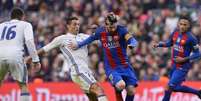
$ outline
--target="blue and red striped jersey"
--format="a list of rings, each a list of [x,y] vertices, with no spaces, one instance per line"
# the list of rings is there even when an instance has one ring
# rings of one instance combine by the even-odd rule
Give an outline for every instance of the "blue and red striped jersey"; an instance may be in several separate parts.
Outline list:
[[[87,44],[92,42],[94,40],[100,40],[102,47],[104,55],[104,63],[106,68],[108,67],[110,68],[121,67],[127,67],[129,62],[128,56],[127,56],[126,52],[127,44],[128,44],[125,38],[125,36],[128,32],[128,30],[123,26],[118,25],[116,31],[113,33],[108,32],[105,27],[98,27],[94,35],[92,35],[87,39],[84,41],[80,43],[78,43],[78,46],[81,47]],[[137,44],[137,41],[136,42]]]
[[[190,31],[183,33],[181,33],[177,30],[175,30],[170,36],[168,40],[165,42],[161,42],[159,43],[159,47],[171,47],[172,45],[172,54],[171,58],[172,62],[172,65],[176,65],[176,67],[182,67],[186,65],[189,65],[190,61],[188,61],[184,63],[175,63],[174,59],[176,56],[183,57],[187,57],[190,59],[188,60],[193,60],[199,58],[199,47],[197,39],[196,39]],[[192,56],[191,53],[191,52],[193,52]]]

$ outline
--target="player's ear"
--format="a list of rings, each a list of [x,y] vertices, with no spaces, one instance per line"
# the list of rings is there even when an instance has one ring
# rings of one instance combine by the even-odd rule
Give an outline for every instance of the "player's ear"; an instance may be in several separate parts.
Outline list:
[[[21,19],[22,20],[26,20],[24,19],[26,18],[24,14]]]
[[[176,29],[179,29],[179,20],[177,23]]]
[[[66,25],[66,29],[68,30],[69,29],[69,25],[67,23]]]

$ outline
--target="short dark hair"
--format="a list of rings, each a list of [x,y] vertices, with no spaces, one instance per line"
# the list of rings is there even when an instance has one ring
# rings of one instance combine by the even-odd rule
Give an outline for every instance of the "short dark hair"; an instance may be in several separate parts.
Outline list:
[[[181,15],[179,18],[179,20],[184,19],[189,21],[190,24],[191,22],[191,18],[187,15]]]
[[[117,18],[115,14],[112,12],[111,12],[106,16],[105,21],[107,20],[112,24],[116,23],[117,22]]]
[[[24,12],[21,8],[15,7],[17,8],[13,8],[11,12],[11,16],[10,14],[11,19],[20,19],[24,16]]]
[[[70,18],[66,18],[66,24],[70,24],[72,20],[79,20],[78,17],[68,17]]]

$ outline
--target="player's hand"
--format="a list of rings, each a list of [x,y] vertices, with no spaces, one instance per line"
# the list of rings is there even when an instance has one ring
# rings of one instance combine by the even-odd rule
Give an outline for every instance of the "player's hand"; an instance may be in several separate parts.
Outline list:
[[[182,57],[176,56],[174,59],[175,62],[178,63],[183,63],[187,61],[187,59]]]
[[[41,67],[41,66],[40,62],[35,62],[31,64],[32,69],[33,67],[34,72],[36,72],[40,71]]]
[[[24,59],[24,60],[26,64],[31,64],[32,62],[32,58],[29,56]]]
[[[77,43],[69,42],[68,46],[69,48],[74,50],[78,49],[78,44]]]
[[[160,45],[157,43],[153,43],[152,46],[152,48],[156,48]]]

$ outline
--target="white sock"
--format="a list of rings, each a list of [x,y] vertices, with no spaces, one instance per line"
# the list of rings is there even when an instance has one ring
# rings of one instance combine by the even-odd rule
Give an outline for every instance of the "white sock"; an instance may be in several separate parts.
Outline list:
[[[108,101],[107,97],[104,95],[102,95],[98,97],[98,101]]]
[[[31,101],[30,98],[30,94],[28,93],[21,93],[20,100],[21,101]]]

